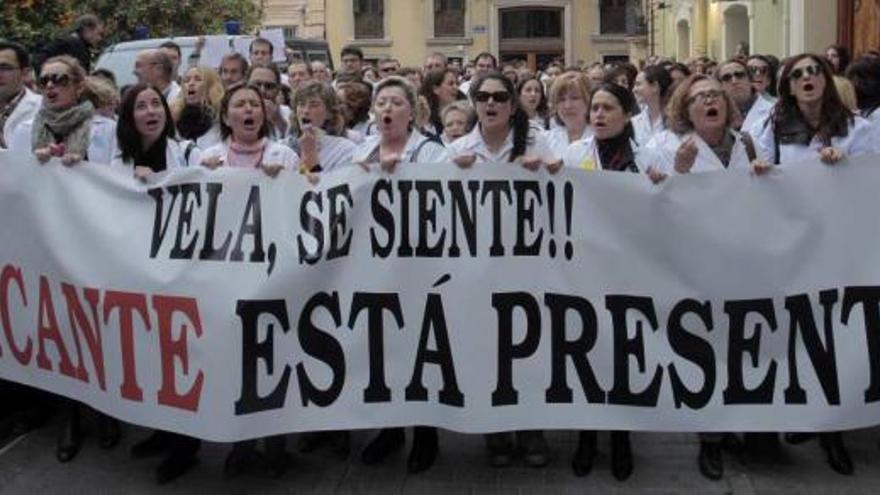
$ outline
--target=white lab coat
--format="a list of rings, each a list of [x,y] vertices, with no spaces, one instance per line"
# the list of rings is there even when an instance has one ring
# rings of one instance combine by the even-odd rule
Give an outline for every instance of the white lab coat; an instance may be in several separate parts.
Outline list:
[[[756,140],[759,156],[772,163],[784,164],[793,162],[814,160],[818,158],[818,153],[824,146],[820,139],[815,136],[808,145],[792,144],[779,144],[779,157],[776,156],[774,126],[769,116],[761,126],[761,132]],[[832,137],[831,146],[838,149],[846,156],[855,156],[873,153],[880,153],[880,126],[874,125],[862,117],[856,116],[850,125],[846,137]]]
[[[23,136],[19,136],[17,132],[22,125],[33,120],[37,113],[42,103],[42,97],[26,88],[25,93],[21,100],[6,121],[2,129],[0,130],[3,134],[4,140],[9,150],[30,152],[30,132],[26,133],[27,143],[22,142]],[[25,148],[18,148],[24,144]]]
[[[117,149],[116,126],[116,121],[95,113],[90,122],[90,130],[89,145],[87,149],[87,161],[107,165],[111,163]],[[12,130],[10,141],[7,142],[9,150],[31,153],[33,118],[19,125]]]
[[[744,132],[748,132],[755,140],[761,133],[763,124],[771,112],[775,105],[774,101],[759,94],[756,99],[745,118],[740,129]]]
[[[195,166],[201,164],[202,151],[196,146],[190,147],[191,141],[184,140],[168,139],[166,146],[166,170],[176,169]],[[123,161],[121,151],[117,150],[112,161],[113,166],[121,166],[132,167],[135,165],[129,160]],[[185,150],[190,149],[189,153]]]
[[[286,168],[296,170],[299,165],[300,159],[296,152],[286,145],[271,140],[267,138],[264,145],[264,151],[261,165],[265,166],[272,165],[282,165]],[[203,151],[199,163],[207,159],[219,157],[224,164],[228,163],[228,140],[225,140]]]
[[[416,131],[412,131],[409,136],[401,160],[404,163],[438,163],[450,161],[450,156],[448,150],[440,143],[431,139]],[[381,139],[381,135],[376,135],[368,136],[363,143],[359,144],[354,151],[353,156],[353,162],[364,162],[379,147]]]
[[[729,129],[735,140],[731,153],[729,164],[726,168],[715,153],[701,137],[693,132],[680,136],[669,130],[655,136],[646,146],[657,169],[662,172],[669,174],[677,174],[674,168],[676,152],[683,141],[689,137],[693,137],[696,143],[698,151],[694,164],[690,171],[692,173],[706,172],[731,169],[741,169],[748,170],[750,165],[747,148],[739,132]]]
[[[644,147],[654,136],[662,132],[666,129],[662,116],[654,122],[651,122],[648,109],[644,108],[640,113],[632,118],[631,122],[633,126],[636,142],[640,147]]]
[[[513,148],[513,130],[511,129],[501,147],[494,153],[489,149],[484,141],[478,123],[472,131],[451,144],[449,148],[450,155],[454,158],[467,155],[475,155],[476,163],[495,162],[508,162]],[[535,133],[530,129],[528,142],[524,156],[534,156],[542,158],[546,162],[552,162],[562,158],[554,152],[543,133]]]
[[[567,167],[578,168],[584,170],[603,170],[602,164],[597,149],[595,136],[591,135],[585,139],[579,140],[571,144],[567,149],[563,155],[563,164]],[[651,154],[643,147],[639,147],[635,140],[631,140],[630,145],[633,151],[636,165],[640,172],[646,172],[648,167],[652,165]]]
[[[572,141],[569,138],[567,129],[563,126],[554,127],[547,131],[544,131],[544,138],[556,156],[561,157],[564,155],[571,144],[587,139],[593,135],[592,129],[588,124],[581,135],[576,139]]]

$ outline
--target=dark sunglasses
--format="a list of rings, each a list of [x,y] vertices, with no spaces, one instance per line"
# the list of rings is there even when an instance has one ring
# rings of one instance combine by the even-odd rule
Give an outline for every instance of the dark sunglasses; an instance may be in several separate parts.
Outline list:
[[[46,87],[51,82],[54,86],[63,87],[67,87],[70,82],[70,76],[66,74],[48,74],[41,76],[38,80],[38,84],[42,87]]]
[[[714,100],[722,97],[723,91],[712,89],[708,90],[705,90],[697,93],[688,98],[689,103],[699,102],[700,103],[704,103],[710,99]]]
[[[264,91],[273,91],[278,88],[278,84],[274,82],[266,81],[257,81],[250,83]]]
[[[790,76],[791,80],[797,81],[804,77],[813,76],[817,76],[821,74],[821,69],[819,65],[815,64],[801,68],[798,68],[791,71]]]
[[[477,91],[474,95],[474,101],[482,103],[488,102],[491,97],[496,103],[505,103],[509,101],[511,96],[509,92],[505,91],[491,92],[481,91]]]
[[[754,76],[764,75],[768,73],[768,67],[762,66],[749,66],[748,69],[749,73]]]
[[[746,79],[748,76],[746,72],[740,70],[726,73],[720,76],[720,80],[723,82],[728,83],[735,79]]]

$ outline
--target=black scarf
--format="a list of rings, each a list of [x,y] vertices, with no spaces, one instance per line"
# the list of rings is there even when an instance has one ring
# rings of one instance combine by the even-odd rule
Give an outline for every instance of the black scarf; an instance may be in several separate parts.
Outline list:
[[[214,123],[214,118],[213,111],[207,107],[186,105],[181,112],[176,126],[180,137],[189,140],[196,140],[208,132]]]
[[[166,170],[167,166],[166,159],[166,153],[167,139],[164,136],[155,142],[151,147],[145,150],[138,148],[133,158],[133,162],[134,166],[143,166],[148,167],[155,172],[160,172]]]
[[[601,164],[603,170],[624,171],[637,172],[638,170],[635,161],[635,157],[630,142],[629,136],[624,132],[618,136],[605,140],[596,139],[597,150]]]

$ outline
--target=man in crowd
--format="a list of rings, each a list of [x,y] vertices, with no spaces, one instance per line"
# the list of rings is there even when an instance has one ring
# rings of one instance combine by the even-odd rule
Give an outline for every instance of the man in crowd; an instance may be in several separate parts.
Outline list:
[[[50,42],[37,52],[35,59],[35,70],[39,73],[43,63],[49,58],[60,55],[70,55],[77,59],[86,72],[91,72],[92,51],[96,49],[102,40],[104,33],[104,24],[97,16],[90,14],[85,14],[76,19],[73,32],[57,38]]]
[[[425,75],[433,71],[445,69],[447,66],[447,58],[444,54],[437,52],[428,55],[425,59],[423,65],[423,71]]]
[[[221,61],[219,73],[221,81],[225,89],[226,89],[245,80],[249,67],[248,61],[240,53],[232,53],[224,56]]]
[[[180,86],[172,79],[173,71],[173,64],[171,58],[161,51],[157,49],[151,50],[144,50],[137,55],[135,62],[135,68],[134,72],[137,77],[139,82],[152,85],[159,89],[169,103],[177,97],[181,90]]]
[[[362,75],[364,56],[363,52],[359,47],[347,46],[341,50],[341,56],[340,56],[342,67],[341,72],[345,74],[354,74],[358,76]]]
[[[305,84],[313,79],[313,73],[309,64],[302,61],[298,61],[288,65],[288,79],[291,88],[294,92]]]
[[[384,58],[378,62],[378,69],[380,74],[380,78],[383,79],[397,74],[397,73],[400,68],[400,64],[398,60],[393,58]]]
[[[41,97],[31,91],[24,85],[25,75],[29,68],[30,61],[27,50],[18,43],[0,40],[0,149],[10,149],[12,133],[17,127],[33,118],[41,104]]]
[[[746,64],[738,59],[733,59],[721,65],[715,75],[721,84],[722,88],[733,100],[739,109],[742,121],[735,124],[738,128],[755,136],[759,135],[761,129],[754,129],[755,126],[760,126],[769,115],[773,107],[773,102],[759,95],[752,85],[751,78]]]
[[[160,44],[159,50],[165,54],[171,59],[173,67],[172,76],[172,81],[179,82],[180,80],[179,70],[181,59],[181,50],[179,45],[171,40]]]
[[[274,49],[272,43],[268,40],[264,38],[256,38],[251,43],[249,49],[250,63],[251,65],[264,64],[272,63]]]
[[[330,71],[324,62],[316,60],[316,61],[311,62],[310,66],[311,68],[312,76],[315,80],[323,83],[328,84],[332,81],[332,75]]]
[[[464,82],[459,88],[461,92],[467,95],[473,80],[496,69],[497,65],[497,59],[491,53],[483,52],[476,56],[474,63],[475,71],[472,79]]]

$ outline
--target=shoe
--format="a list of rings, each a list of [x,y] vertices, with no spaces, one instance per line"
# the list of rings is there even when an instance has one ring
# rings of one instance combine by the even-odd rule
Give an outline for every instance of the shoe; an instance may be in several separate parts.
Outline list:
[[[72,461],[77,455],[81,447],[81,434],[79,426],[78,412],[72,412],[70,416],[64,419],[59,435],[56,452],[56,457],[60,463],[65,463]]]
[[[571,463],[574,474],[578,477],[583,477],[589,474],[592,468],[597,451],[597,433],[594,431],[579,431],[578,446]]]
[[[102,449],[108,450],[114,448],[120,442],[121,436],[120,424],[118,420],[109,416],[105,415],[101,413],[97,413],[97,425],[99,441],[99,444]]]
[[[817,435],[814,433],[793,433],[785,433],[784,438],[787,443],[794,445],[800,444],[808,441],[814,438]]]
[[[438,451],[438,432],[436,428],[430,427],[414,427],[412,448],[407,461],[407,472],[411,474],[417,474],[428,470],[432,466],[436,459]]]
[[[135,444],[131,449],[131,457],[134,459],[142,459],[159,456],[165,453],[171,446],[171,434],[165,431],[155,430],[150,437]]]
[[[194,466],[198,464],[198,459],[196,452],[188,451],[178,451],[174,450],[160,464],[156,470],[156,482],[160,485],[164,485],[178,478],[191,470]]]
[[[843,475],[851,475],[854,471],[854,466],[846,448],[843,443],[842,434],[838,432],[820,434],[820,441],[827,455],[827,461],[830,467],[836,472]]]
[[[523,455],[523,460],[528,467],[538,468],[546,466],[548,462],[548,448],[542,431],[537,430],[535,431],[518,431],[516,435],[518,442],[518,446]]]
[[[402,448],[405,442],[405,434],[403,428],[386,428],[381,430],[378,436],[371,442],[367,446],[362,453],[361,458],[364,465],[375,465],[380,463],[391,454]]]
[[[497,468],[509,467],[512,462],[513,445],[511,439],[511,432],[500,432],[498,433],[485,434],[485,438],[490,457],[489,460],[490,466]]]
[[[701,442],[698,460],[699,469],[702,475],[711,480],[720,480],[723,476],[723,466],[722,447],[720,443],[712,442]]]
[[[631,447],[628,431],[613,431],[611,434],[611,468],[613,476],[619,481],[623,481],[630,477],[633,471],[633,463]]]
[[[237,442],[233,445],[233,448],[227,456],[224,462],[224,475],[228,478],[233,478],[243,473],[251,471],[254,467],[265,463],[265,459],[263,455],[256,450],[256,441],[250,439],[249,441]]]

